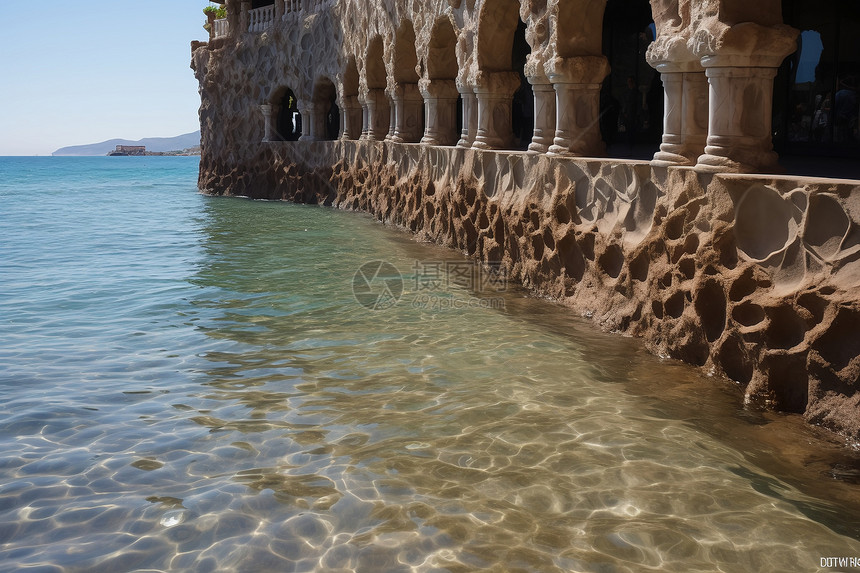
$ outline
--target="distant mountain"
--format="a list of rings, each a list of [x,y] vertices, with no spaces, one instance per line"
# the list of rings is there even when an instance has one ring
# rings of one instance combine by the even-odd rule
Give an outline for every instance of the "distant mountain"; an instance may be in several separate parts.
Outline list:
[[[116,149],[116,145],[146,146],[146,151],[157,152],[180,151],[200,145],[200,131],[169,138],[147,138],[135,141],[120,139],[114,139],[94,144],[66,147],[59,149],[51,155],[55,156],[103,156]]]

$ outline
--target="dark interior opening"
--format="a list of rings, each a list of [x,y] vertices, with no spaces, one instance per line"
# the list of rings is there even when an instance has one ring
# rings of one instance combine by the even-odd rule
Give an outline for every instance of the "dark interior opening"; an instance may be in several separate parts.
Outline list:
[[[781,156],[783,166],[792,173],[860,179],[860,133],[858,127],[860,76],[860,6],[855,0],[783,0],[783,18],[785,23],[801,31],[798,41],[798,49],[782,63],[774,83],[773,128],[775,149]]]
[[[650,159],[659,148],[662,137],[664,103],[662,83],[658,74],[645,60],[647,48],[656,37],[656,28],[652,19],[651,4],[646,0],[608,0],[605,11],[603,29],[603,52],[609,60],[611,71],[603,84],[600,99],[601,114],[600,127],[610,157],[623,157]]]
[[[302,134],[302,121],[297,106],[297,101],[294,94],[291,89],[287,89],[279,102],[279,108],[276,125],[275,139],[279,141],[297,141]]]
[[[526,25],[521,19],[518,23],[514,38],[512,52],[512,67],[520,76],[520,86],[514,94],[512,105],[512,125],[514,140],[513,145],[515,149],[526,149],[531,141],[534,129],[534,97],[532,87],[525,77],[524,68],[528,56],[532,51],[526,39]]]

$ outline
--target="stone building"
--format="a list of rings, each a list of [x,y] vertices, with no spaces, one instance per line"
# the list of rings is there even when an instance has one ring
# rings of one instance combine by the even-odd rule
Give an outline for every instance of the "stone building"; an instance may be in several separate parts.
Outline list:
[[[805,415],[810,420],[858,439],[860,430],[860,181],[782,176],[774,143],[799,166],[815,155],[846,158],[831,166],[860,178],[857,79],[860,74],[860,8],[851,0],[392,0],[226,0],[227,19],[214,25],[209,43],[194,42],[192,65],[200,82],[202,146],[200,187],[208,192],[316,202],[365,211],[487,262],[500,263],[519,281],[590,316],[609,329],[641,336],[653,350],[729,376],[743,387],[748,399]]]

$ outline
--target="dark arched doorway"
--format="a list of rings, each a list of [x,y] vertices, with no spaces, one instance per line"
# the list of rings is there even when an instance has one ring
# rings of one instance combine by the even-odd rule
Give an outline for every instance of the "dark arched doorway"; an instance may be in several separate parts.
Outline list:
[[[317,139],[324,140],[334,140],[338,138],[340,131],[340,110],[336,103],[336,89],[334,83],[325,76],[317,80],[314,89],[313,101],[314,107],[314,114],[318,116],[320,124],[314,134]]]
[[[292,90],[288,88],[283,88],[278,91],[273,99],[273,104],[277,109],[277,117],[275,127],[274,140],[279,141],[297,141],[302,134],[302,120],[301,115],[298,111],[297,100]]]

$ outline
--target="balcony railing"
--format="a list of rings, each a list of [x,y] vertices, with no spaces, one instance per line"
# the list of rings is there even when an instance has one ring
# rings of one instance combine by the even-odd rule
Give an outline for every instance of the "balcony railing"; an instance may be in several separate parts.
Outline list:
[[[274,5],[267,6],[255,9],[249,11],[249,31],[257,33],[265,31],[275,23],[275,9]]]
[[[214,39],[226,37],[229,33],[229,24],[227,18],[223,19],[218,19],[214,21],[213,37]]]
[[[274,25],[276,20],[276,12],[275,5],[270,5],[248,11],[248,32],[255,33],[262,33]],[[284,15],[282,19],[286,20],[302,13],[313,13],[332,5],[336,0],[282,0],[284,4]],[[214,21],[211,39],[223,38],[228,36],[230,31],[228,19],[219,19]]]

